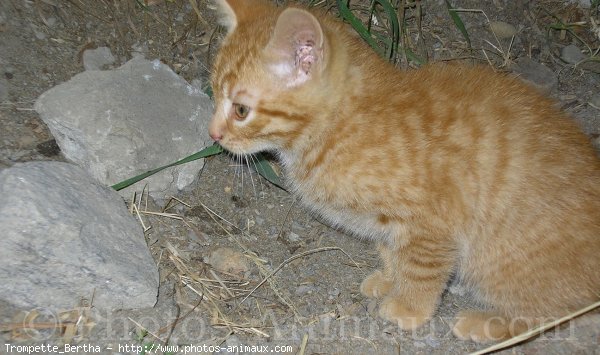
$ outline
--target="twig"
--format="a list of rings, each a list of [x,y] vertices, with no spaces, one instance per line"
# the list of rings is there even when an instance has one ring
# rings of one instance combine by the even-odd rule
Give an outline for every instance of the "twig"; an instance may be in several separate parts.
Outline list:
[[[499,350],[504,349],[527,340],[561,324],[570,320],[593,310],[596,308],[600,307],[600,301],[595,303],[576,312],[570,314],[557,320],[544,325],[541,325],[527,332],[512,338],[479,351],[470,354],[472,355],[478,355],[487,354]]]
[[[312,249],[293,256],[287,259],[283,262],[273,271],[266,277],[256,286],[251,290],[249,294],[244,297],[238,305],[240,305],[251,295],[275,274],[292,261],[306,256],[312,254],[320,252],[330,251],[335,250],[339,250],[347,256],[352,260],[352,258],[342,249],[338,247],[321,247],[323,248]],[[360,269],[357,263],[354,264]]]

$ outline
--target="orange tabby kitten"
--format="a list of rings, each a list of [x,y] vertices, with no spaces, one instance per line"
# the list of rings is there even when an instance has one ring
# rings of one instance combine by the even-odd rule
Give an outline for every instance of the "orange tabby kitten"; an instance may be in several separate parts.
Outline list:
[[[379,315],[405,329],[414,329],[432,317],[450,275],[454,272],[488,308],[484,311],[461,311],[452,331],[460,338],[484,341],[510,337],[540,323],[544,317],[557,317],[599,300],[600,290],[600,162],[591,145],[575,124],[550,101],[519,80],[481,67],[431,65],[415,71],[401,72],[377,56],[348,27],[325,16],[294,7],[279,8],[264,0],[217,0],[228,33],[216,59],[212,82],[217,107],[209,129],[212,138],[234,154],[248,154],[270,149],[280,156],[287,179],[304,204],[336,226],[377,243],[385,267],[362,281],[361,292],[368,297],[382,298]]]

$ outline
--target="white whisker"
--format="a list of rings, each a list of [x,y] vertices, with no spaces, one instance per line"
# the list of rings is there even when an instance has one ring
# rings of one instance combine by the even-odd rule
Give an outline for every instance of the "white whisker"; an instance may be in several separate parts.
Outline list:
[[[246,155],[244,156],[246,167],[247,167],[250,178],[250,179],[254,194],[255,198],[257,195],[256,188],[253,177],[252,178],[252,173],[248,159],[248,155]],[[252,155],[249,156],[252,157]]]

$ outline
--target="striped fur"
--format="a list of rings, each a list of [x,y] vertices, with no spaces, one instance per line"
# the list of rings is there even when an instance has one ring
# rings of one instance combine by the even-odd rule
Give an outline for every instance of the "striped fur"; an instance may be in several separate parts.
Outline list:
[[[539,317],[557,317],[600,299],[600,162],[586,136],[554,103],[515,78],[480,67],[430,65],[415,71],[401,72],[376,56],[363,42],[344,25],[318,13],[312,14],[299,8],[279,8],[263,0],[217,0],[229,32],[216,59],[212,80],[216,108],[209,134],[225,148],[240,155],[270,149],[280,156],[288,181],[305,206],[350,233],[373,240],[379,248],[385,267],[362,282],[361,291],[368,297],[382,298],[380,315],[406,329],[416,328],[432,317],[450,275],[455,272],[488,308],[484,311],[467,311],[459,314],[453,331],[458,337],[482,341],[505,338],[521,332],[540,322]],[[244,105],[250,112],[243,119],[236,115],[235,105]]]

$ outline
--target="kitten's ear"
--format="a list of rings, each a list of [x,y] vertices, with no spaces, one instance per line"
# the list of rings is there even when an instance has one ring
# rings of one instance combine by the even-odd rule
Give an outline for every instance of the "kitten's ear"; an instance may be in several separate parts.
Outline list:
[[[286,86],[291,87],[299,85],[305,82],[317,73],[323,68],[324,50],[324,36],[322,28],[318,20],[310,13],[304,10],[296,8],[288,8],[282,12],[278,18],[273,34],[265,50],[266,57],[272,72],[286,81]]]
[[[218,23],[226,28],[228,33],[231,33],[236,27],[238,23],[238,17],[235,9],[243,5],[244,0],[214,0],[216,5],[218,13]]]

